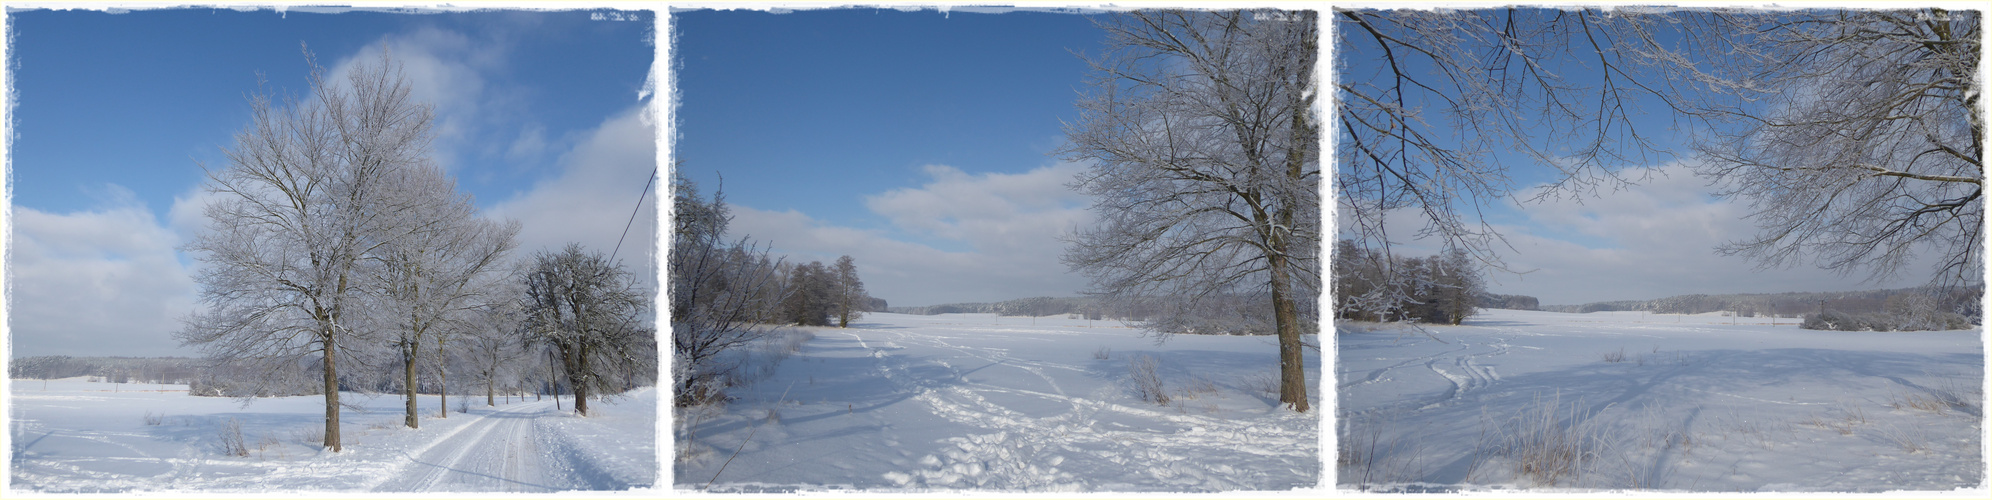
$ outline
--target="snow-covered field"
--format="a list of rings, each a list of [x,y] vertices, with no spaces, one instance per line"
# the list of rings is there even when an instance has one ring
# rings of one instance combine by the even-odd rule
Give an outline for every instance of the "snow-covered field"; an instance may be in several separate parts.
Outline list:
[[[1572,314],[1488,309],[1462,326],[1427,327],[1431,335],[1390,327],[1341,324],[1338,333],[1338,487],[1388,491],[1481,490],[1522,488],[1647,489],[1690,491],[1946,491],[1985,487],[1983,388],[1985,354],[1981,331],[1915,332],[1827,332],[1796,329],[1791,319],[1743,318],[1643,314],[1638,312]]]
[[[1161,345],[1116,322],[962,314],[925,316],[873,313],[848,329],[824,328],[754,385],[731,390],[735,400],[721,410],[679,412],[693,438],[681,443],[675,466],[677,489],[719,491],[806,491],[860,489],[875,491],[1025,490],[1032,491],[1174,491],[1285,490],[1316,487],[1324,479],[1319,450],[1320,412],[1298,414],[1276,407],[1276,346],[1270,337],[1174,336]],[[1171,403],[1143,402],[1130,382],[1130,360],[1152,357]],[[1319,352],[1308,351],[1310,388],[1319,389]]]
[[[469,414],[455,414],[460,396],[451,396],[449,418],[436,418],[436,397],[420,397],[421,429],[402,427],[402,398],[344,393],[341,400],[361,407],[342,412],[343,453],[331,453],[317,445],[323,426],[323,398],[316,396],[260,399],[245,408],[234,399],[187,396],[185,386],[94,383],[78,378],[53,380],[14,380],[10,389],[11,491],[78,493],[170,491],[195,492],[343,492],[616,490],[652,487],[656,481],[656,390],[645,387],[611,403],[591,402],[591,417],[573,417],[570,399],[562,398],[560,412],[552,399],[533,401],[530,396],[487,408],[481,395],[470,399]],[[249,457],[229,456],[223,451],[221,435],[230,422],[238,423]]]

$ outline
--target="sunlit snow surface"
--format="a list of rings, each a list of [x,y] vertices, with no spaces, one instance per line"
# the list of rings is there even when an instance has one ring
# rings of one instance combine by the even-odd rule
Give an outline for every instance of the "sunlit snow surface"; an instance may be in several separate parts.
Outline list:
[[[1828,332],[1796,329],[1792,319],[1740,318],[1614,312],[1582,314],[1489,310],[1459,326],[1426,327],[1429,334],[1393,326],[1341,324],[1337,335],[1339,419],[1338,487],[1387,491],[1429,491],[1540,488],[1592,490],[1641,488],[1683,491],[1946,491],[1984,487],[1983,424],[1984,350],[1980,331],[1916,332]],[[1569,429],[1564,438],[1583,437],[1574,466],[1562,474],[1541,474],[1525,469],[1523,414],[1555,404],[1551,428]]]
[[[1278,408],[1276,394],[1256,390],[1277,373],[1277,347],[1270,337],[1173,336],[1161,344],[1117,322],[963,314],[920,316],[877,313],[846,329],[824,328],[763,380],[730,392],[736,399],[719,412],[683,414],[694,437],[675,454],[677,489],[719,491],[810,491],[856,489],[876,491],[1221,491],[1310,489],[1323,481],[1319,449],[1320,412],[1300,414]],[[1167,392],[1175,398],[1168,406],[1140,400],[1129,383],[1129,358],[1153,356]],[[1311,389],[1319,389],[1319,350],[1306,354]]]
[[[589,419],[572,416],[571,399],[563,398],[561,412],[552,400],[513,399],[488,408],[482,395],[468,399],[470,414],[455,413],[461,396],[450,396],[451,416],[436,419],[436,396],[420,397],[421,429],[402,427],[402,398],[344,393],[341,401],[361,407],[342,412],[343,452],[334,454],[317,446],[324,413],[322,396],[265,398],[244,407],[234,399],[187,396],[185,386],[94,383],[78,378],[56,380],[13,380],[10,400],[11,490],[46,492],[355,492],[620,490],[653,486],[657,474],[655,389],[644,388],[609,403],[593,402]],[[227,456],[219,438],[224,421],[238,420],[249,457]]]

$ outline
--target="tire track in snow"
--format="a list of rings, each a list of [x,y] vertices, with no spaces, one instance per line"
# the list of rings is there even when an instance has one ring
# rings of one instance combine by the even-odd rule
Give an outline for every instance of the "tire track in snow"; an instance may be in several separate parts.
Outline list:
[[[405,455],[407,459],[398,474],[370,488],[375,491],[415,492],[430,491],[497,491],[542,492],[582,489],[590,489],[590,485],[577,483],[572,476],[586,467],[567,455],[546,452],[540,441],[551,439],[534,423],[535,419],[551,415],[552,401],[521,404],[511,408],[498,409],[475,417],[474,421],[457,427]]]

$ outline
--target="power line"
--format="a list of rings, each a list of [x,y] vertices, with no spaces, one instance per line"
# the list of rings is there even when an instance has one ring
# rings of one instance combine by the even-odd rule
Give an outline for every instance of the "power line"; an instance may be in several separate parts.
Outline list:
[[[614,258],[619,252],[620,247],[633,224],[634,219],[639,211],[657,175],[657,167],[654,166],[652,174],[647,178],[646,185],[640,194],[639,201],[633,209],[632,214],[628,221],[625,228],[609,258],[610,263],[615,262]]]

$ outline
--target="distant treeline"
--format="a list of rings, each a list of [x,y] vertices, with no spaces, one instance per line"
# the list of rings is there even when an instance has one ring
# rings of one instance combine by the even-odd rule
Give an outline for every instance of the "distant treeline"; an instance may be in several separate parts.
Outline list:
[[[1116,310],[1109,314],[1108,309],[1119,309],[1107,306],[1098,299],[1090,297],[1031,297],[998,302],[970,303],[955,303],[926,306],[902,307],[889,307],[884,311],[897,314],[930,315],[968,313],[992,313],[1004,316],[1042,316],[1078,314],[1090,319],[1118,318],[1125,316],[1124,312]]]
[[[1270,301],[1266,295],[1229,295],[1206,297],[1196,302],[1194,314],[1165,314],[1166,312],[1183,310],[1190,301],[1169,297],[1155,297],[1123,301],[1107,301],[1092,297],[1033,297],[986,303],[954,303],[928,306],[887,308],[886,312],[901,314],[926,315],[965,313],[992,313],[1001,316],[1053,316],[1058,315],[1095,320],[1116,320],[1145,323],[1145,327],[1168,333],[1222,335],[1272,335],[1274,331]],[[1312,332],[1316,329],[1312,304],[1301,303],[1302,331]]]
[[[1488,308],[1522,310],[1540,310],[1539,299],[1533,296],[1486,293],[1480,296],[1477,306],[1481,308]]]
[[[1079,315],[1088,319],[1137,319],[1139,313],[1124,305],[1110,305],[1092,297],[1026,297],[1026,299],[1012,299],[998,303],[949,303],[945,305],[923,305],[919,307],[888,307],[885,312],[900,315],[959,315],[963,313],[993,313],[999,317],[1051,317],[1055,315]]]
[[[106,382],[122,383],[188,384],[198,378],[202,373],[200,360],[182,357],[154,357],[150,358],[116,357],[32,356],[14,359],[9,365],[9,377],[19,379],[52,379],[76,377],[94,377]]]
[[[236,381],[259,377],[269,377],[269,373],[210,366],[203,359],[180,357],[102,357],[34,356],[14,359],[9,365],[8,376],[15,379],[53,379],[81,377],[108,383],[157,384],[182,384],[190,386],[190,394],[198,396],[233,397],[273,397],[323,394],[322,384],[305,379],[319,369],[314,362],[307,361],[294,365],[284,380],[304,380],[295,384],[264,384],[258,389]],[[396,390],[391,376],[366,376],[362,371],[340,376],[340,390],[388,394]],[[544,393],[571,394],[571,388],[550,375],[542,378],[557,381],[528,383],[527,387]],[[432,382],[422,382],[419,390],[424,393],[435,393],[441,390]]]
[[[1822,305],[1825,311],[1855,314],[1877,314],[1914,308],[1953,313],[1972,318],[1981,317],[1979,302],[1983,287],[1935,292],[1914,288],[1843,292],[1794,292],[1767,294],[1693,294],[1646,300],[1595,302],[1578,305],[1542,305],[1541,310],[1554,312],[1583,313],[1609,311],[1643,311],[1667,314],[1697,314],[1715,312],[1731,312],[1743,317],[1766,315],[1793,318],[1821,313]]]

